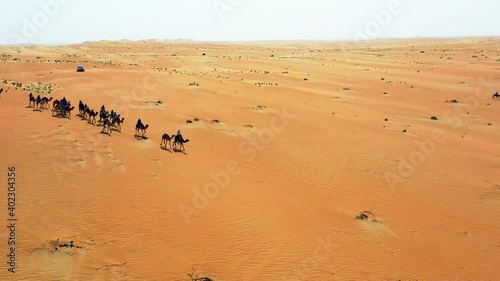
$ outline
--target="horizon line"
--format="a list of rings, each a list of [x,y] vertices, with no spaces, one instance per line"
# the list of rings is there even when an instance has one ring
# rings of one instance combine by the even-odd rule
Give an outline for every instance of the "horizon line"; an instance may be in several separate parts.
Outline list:
[[[461,39],[500,39],[500,35],[482,35],[474,36],[466,35],[464,36],[452,36],[448,37],[438,36],[434,37],[430,36],[402,37],[375,38],[359,40],[351,39],[278,39],[256,40],[199,40],[183,38],[175,39],[139,39],[135,40],[126,38],[117,40],[107,39],[95,40],[91,40],[75,43],[52,43],[48,44],[44,43],[9,44],[0,44],[1,47],[18,47],[41,46],[68,46],[107,42],[116,42],[129,41],[134,43],[155,41],[166,42],[178,42],[205,43],[216,43],[220,44],[241,43],[347,43],[360,42],[391,41],[420,40],[433,39],[431,40],[448,39],[454,40]]]

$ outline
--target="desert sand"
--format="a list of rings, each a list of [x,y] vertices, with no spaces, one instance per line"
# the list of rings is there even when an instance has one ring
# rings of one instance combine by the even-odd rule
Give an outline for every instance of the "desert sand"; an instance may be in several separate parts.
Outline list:
[[[1,280],[190,280],[188,272],[217,281],[254,280],[450,280],[500,280],[500,102],[491,98],[500,88],[500,38],[493,38],[379,40],[368,42],[271,42],[229,43],[177,41],[146,41],[90,42],[66,46],[2,46],[0,61],[0,118],[1,184],[7,186],[7,167],[16,166],[16,274],[7,271],[8,251],[6,227],[1,232]],[[54,118],[50,109],[36,110],[28,105],[28,93],[58,99],[66,97],[76,107],[80,99],[96,111],[103,105],[126,118],[121,130],[102,135],[102,126],[89,124],[73,111],[71,118]],[[161,134],[179,131],[189,140],[184,149],[160,149]],[[134,137],[135,122],[140,119],[149,126],[144,139]],[[7,187],[0,193],[1,219],[7,224]],[[87,72],[76,73],[77,65],[84,65]]]

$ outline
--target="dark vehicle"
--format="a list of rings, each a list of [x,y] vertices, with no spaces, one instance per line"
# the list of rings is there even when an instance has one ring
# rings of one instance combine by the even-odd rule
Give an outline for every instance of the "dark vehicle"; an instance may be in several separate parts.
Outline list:
[[[85,72],[85,70],[83,66],[77,66],[77,72]]]

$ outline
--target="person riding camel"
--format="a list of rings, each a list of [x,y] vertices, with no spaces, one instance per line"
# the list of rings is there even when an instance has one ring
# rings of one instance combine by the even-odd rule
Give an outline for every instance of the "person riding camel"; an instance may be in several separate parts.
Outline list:
[[[178,130],[176,134],[175,139],[176,140],[182,139],[182,134],[180,130]]]

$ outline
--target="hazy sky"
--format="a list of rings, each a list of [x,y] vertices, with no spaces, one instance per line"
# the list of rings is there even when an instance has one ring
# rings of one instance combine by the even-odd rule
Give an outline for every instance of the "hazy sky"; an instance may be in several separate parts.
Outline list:
[[[148,39],[189,39],[205,41],[298,40],[348,40],[383,38],[476,36],[500,35],[500,1],[494,0],[338,0],[159,0],[0,0],[0,8],[2,15],[0,19],[0,44],[55,44],[78,43],[85,41],[129,39],[133,40]]]

